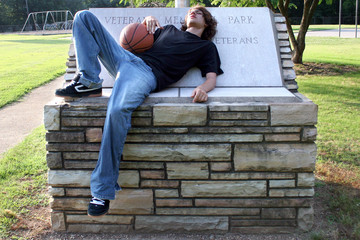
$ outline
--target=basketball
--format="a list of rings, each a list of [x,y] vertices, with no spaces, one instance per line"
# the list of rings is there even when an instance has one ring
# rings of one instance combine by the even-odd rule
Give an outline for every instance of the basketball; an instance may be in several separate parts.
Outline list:
[[[133,53],[140,53],[145,51],[151,48],[153,44],[154,40],[154,36],[148,32],[145,25],[140,23],[132,23],[128,25],[121,31],[120,38],[120,40],[119,40],[121,47]]]

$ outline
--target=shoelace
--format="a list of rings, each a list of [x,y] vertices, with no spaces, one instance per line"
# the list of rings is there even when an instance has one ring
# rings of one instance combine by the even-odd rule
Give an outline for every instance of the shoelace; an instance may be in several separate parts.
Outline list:
[[[101,199],[94,197],[93,197],[90,202],[90,204],[92,204],[104,206],[105,205],[105,201]]]
[[[70,86],[76,85],[79,81],[80,80],[80,76],[81,75],[77,74],[74,79],[73,79],[69,85]]]

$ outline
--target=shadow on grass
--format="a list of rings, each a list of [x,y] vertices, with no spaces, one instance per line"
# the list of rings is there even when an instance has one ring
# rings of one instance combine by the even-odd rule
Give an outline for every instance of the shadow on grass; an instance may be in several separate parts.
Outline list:
[[[313,230],[312,239],[360,239],[360,189],[340,184],[329,182],[325,180],[316,180],[315,189],[315,204],[314,208],[315,212],[315,222]],[[322,176],[316,176],[318,177],[322,178]]]

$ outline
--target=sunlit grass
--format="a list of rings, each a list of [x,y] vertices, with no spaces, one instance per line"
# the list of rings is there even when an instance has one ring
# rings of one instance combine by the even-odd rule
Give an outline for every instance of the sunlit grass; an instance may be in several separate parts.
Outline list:
[[[72,35],[50,35],[46,36],[38,35],[21,35],[8,34],[4,35],[0,35],[0,107],[17,100],[33,89],[44,84],[65,73],[67,57],[67,53],[71,40],[68,38]]]

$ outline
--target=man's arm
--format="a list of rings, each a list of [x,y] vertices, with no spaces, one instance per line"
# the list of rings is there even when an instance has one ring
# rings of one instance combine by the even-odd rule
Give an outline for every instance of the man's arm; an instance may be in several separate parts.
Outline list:
[[[216,85],[216,81],[217,75],[215,72],[210,72],[206,74],[206,81],[202,84],[195,88],[191,96],[192,99],[193,97],[193,102],[206,102],[208,98],[207,92],[208,92],[214,89]]]

